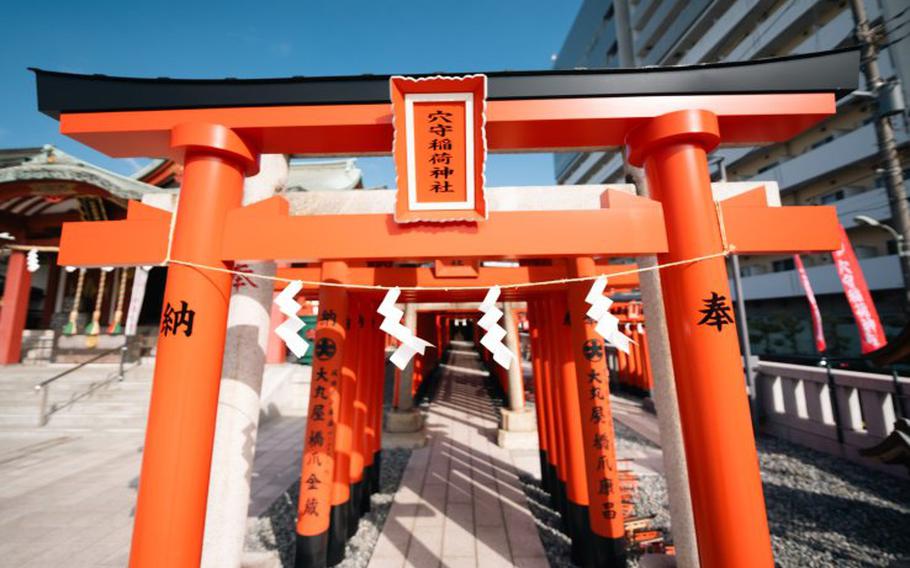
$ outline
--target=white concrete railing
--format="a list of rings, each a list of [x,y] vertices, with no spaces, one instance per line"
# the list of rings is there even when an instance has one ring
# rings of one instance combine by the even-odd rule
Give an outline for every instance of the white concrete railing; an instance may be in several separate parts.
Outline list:
[[[859,455],[858,450],[876,445],[891,432],[899,411],[904,418],[910,415],[910,377],[898,377],[897,381],[902,397],[897,396],[894,376],[837,369],[799,365],[758,360],[756,367],[756,386],[759,395],[762,429],[769,433],[797,443],[871,465],[871,461]],[[898,473],[904,469],[894,466],[880,466]]]

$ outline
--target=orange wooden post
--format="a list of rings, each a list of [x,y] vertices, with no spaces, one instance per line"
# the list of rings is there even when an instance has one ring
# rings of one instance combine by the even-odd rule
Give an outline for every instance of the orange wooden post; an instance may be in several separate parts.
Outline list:
[[[770,567],[774,564],[752,427],[724,259],[719,257],[697,263],[661,270],[661,279],[665,293],[668,326],[685,444],[701,565],[705,568],[734,566],[741,567]],[[658,258],[663,263],[721,252],[723,245],[705,154],[720,143],[717,116],[704,110],[685,110],[659,116],[632,131],[626,140],[631,164],[644,167],[652,196],[663,204],[669,251]]]
[[[552,301],[553,294],[546,294],[541,301],[542,305],[541,317],[542,321],[541,329],[542,349],[545,371],[548,378],[547,382],[549,387],[548,400],[552,401],[551,430],[552,434],[550,447],[554,449],[551,456],[554,472],[554,486],[551,496],[554,509],[561,513],[563,519],[565,519],[566,483],[566,449],[563,419],[564,409],[557,386],[559,381],[559,370],[554,353],[554,337],[559,331],[555,325],[549,305]]]
[[[549,447],[547,415],[549,402],[547,398],[547,386],[541,351],[539,301],[535,298],[528,300],[528,310],[529,336],[531,344],[531,356],[534,387],[534,400],[537,422],[541,476],[541,485],[547,491],[551,491]]]
[[[370,494],[377,493],[379,489],[381,462],[382,426],[384,414],[385,384],[386,380],[385,335],[379,329],[381,318],[375,311],[379,304],[375,300],[371,307],[372,327],[374,338],[374,342],[372,346],[370,359],[373,378],[373,388],[371,396],[373,441],[372,448],[370,472]]]
[[[563,399],[562,391],[559,387],[561,372],[560,363],[556,349],[556,336],[559,332],[558,321],[554,319],[550,305],[553,301],[555,294],[548,294],[546,302],[547,331],[546,338],[546,357],[547,371],[550,377],[550,394],[553,401],[553,422],[557,452],[555,458],[557,490],[555,494],[556,507],[565,522],[566,516],[566,487],[568,456],[565,442],[566,436],[565,415],[566,409]]]
[[[349,307],[347,316],[343,322],[346,331],[345,348],[342,354],[342,368],[339,382],[340,412],[335,414],[336,429],[334,441],[335,463],[331,518],[328,547],[327,564],[333,567],[344,560],[345,545],[350,535],[349,520],[351,516],[352,499],[350,471],[353,447],[353,425],[354,405],[358,377],[356,371],[362,335],[354,321],[359,310],[359,300],[352,294],[349,298]]]
[[[538,330],[538,356],[540,369],[542,395],[545,401],[545,420],[543,424],[546,436],[548,481],[547,491],[550,495],[551,502],[555,504],[559,488],[559,482],[557,468],[559,449],[555,440],[557,435],[554,416],[556,411],[554,407],[556,403],[553,398],[552,377],[548,359],[549,355],[548,344],[549,331],[548,324],[549,318],[544,299],[538,296],[535,300],[535,325]]]
[[[616,356],[618,373],[618,383],[623,386],[629,386],[628,375],[628,355],[621,351],[616,350]]]
[[[638,335],[635,331],[635,326],[631,322],[626,322],[624,329],[624,333],[634,342],[630,345],[629,353],[631,356],[631,361],[632,383],[637,391],[641,391],[645,390],[644,381],[644,375],[641,371],[641,344]]]
[[[585,300],[590,287],[590,282],[578,282],[569,285],[569,304],[572,316],[572,348],[576,369],[576,381],[580,399],[588,488],[590,503],[589,517],[594,539],[593,545],[597,566],[625,566],[624,528],[615,451],[615,439],[609,395],[609,371],[607,367],[605,342],[594,329],[594,324],[584,316],[589,306]],[[586,277],[596,275],[595,263],[591,257],[580,257],[568,261],[569,277]]]
[[[351,501],[350,514],[348,521],[348,533],[349,537],[356,533],[358,522],[362,512],[364,486],[365,446],[365,428],[367,408],[367,395],[370,377],[367,368],[368,364],[370,336],[366,318],[364,312],[366,308],[366,300],[361,297],[356,302],[357,312],[351,316],[351,328],[356,328],[359,339],[356,357],[356,384],[354,396],[352,416],[352,437],[350,467]]]
[[[423,357],[418,354],[414,356],[413,363],[412,393],[412,397],[416,397],[423,379],[423,373],[424,361]]]
[[[298,508],[296,555],[295,565],[299,568],[322,568],[327,566],[329,538],[336,459],[335,453],[336,417],[340,417],[342,366],[346,340],[345,321],[348,315],[348,294],[345,288],[322,286],[319,291],[320,312],[313,349],[313,366]],[[339,283],[346,281],[348,268],[345,262],[331,261],[322,263],[322,281]]]
[[[653,382],[652,367],[650,359],[650,355],[647,338],[647,329],[644,323],[638,322],[637,327],[639,340],[642,352],[642,360],[644,368],[644,380],[645,386],[650,395],[653,388]]]
[[[589,509],[588,473],[586,469],[585,449],[587,438],[583,434],[582,408],[578,381],[576,379],[576,366],[571,339],[571,320],[581,317],[570,313],[565,292],[553,294],[549,307],[555,326],[554,343],[555,357],[558,367],[558,388],[561,397],[563,413],[564,434],[561,441],[566,447],[566,518],[572,543],[572,559],[577,564],[585,566],[595,565]]]
[[[440,314],[436,313],[434,316],[435,325],[435,329],[436,345],[439,346],[438,351],[438,356],[440,359],[440,364],[442,361],[443,352],[442,333],[442,319]]]
[[[374,460],[375,470],[375,477],[374,492],[379,492],[379,480],[382,452],[382,441],[383,433],[382,426],[385,409],[385,385],[387,378],[387,374],[386,369],[388,365],[386,361],[384,348],[380,346],[377,358],[377,373],[380,379],[378,382],[376,393],[377,399],[377,411],[374,415],[375,423],[374,428],[376,432],[376,451]],[[376,329],[378,329],[380,322],[380,317],[376,314]],[[386,334],[377,332],[381,338]]]
[[[377,306],[373,298],[365,300],[364,319],[364,331],[366,338],[363,353],[362,367],[364,388],[362,402],[363,420],[362,424],[361,451],[363,464],[361,473],[360,504],[361,515],[371,511],[372,477],[372,470],[374,461],[376,434],[374,427],[375,421],[374,415],[376,411],[376,384],[379,380],[376,370],[378,332],[373,315]]]
[[[2,304],[0,308],[0,364],[12,364],[19,363],[21,356],[21,345],[27,317],[30,290],[31,274],[26,268],[26,253],[22,251],[11,251],[8,261]]]
[[[132,567],[198,566],[201,555],[211,459],[232,275],[172,264],[168,270],[163,313],[147,425],[130,558]],[[171,146],[185,151],[184,173],[173,234],[172,257],[211,266],[228,266],[221,259],[221,237],[227,212],[241,204],[244,174],[257,166],[256,154],[232,131],[222,126],[196,123],[178,126],[171,132]]]

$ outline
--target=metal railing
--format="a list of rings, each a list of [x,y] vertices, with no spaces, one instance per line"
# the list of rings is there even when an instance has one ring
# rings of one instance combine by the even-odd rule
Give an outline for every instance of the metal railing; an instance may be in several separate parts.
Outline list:
[[[116,380],[123,381],[125,374],[125,364],[130,344],[128,337],[124,345],[104,351],[77,365],[42,381],[34,387],[35,391],[40,393],[38,424],[39,428],[46,425],[53,414],[92,394],[99,389]],[[52,404],[48,409],[48,403],[50,387],[53,383],[81,369],[90,364],[119,351],[120,353],[117,374],[90,385],[88,390],[70,398],[62,404]]]

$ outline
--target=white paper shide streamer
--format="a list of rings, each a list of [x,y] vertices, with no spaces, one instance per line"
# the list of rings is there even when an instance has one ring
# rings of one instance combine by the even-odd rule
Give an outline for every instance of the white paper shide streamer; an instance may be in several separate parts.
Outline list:
[[[377,313],[384,317],[379,329],[401,342],[399,346],[391,356],[390,361],[400,370],[404,370],[415,354],[424,354],[427,347],[433,347],[432,344],[418,337],[407,327],[401,323],[404,312],[395,306],[400,295],[400,289],[396,287],[389,290],[377,309]]]
[[[610,344],[628,355],[632,340],[618,328],[619,320],[609,311],[613,301],[603,295],[607,284],[607,277],[602,275],[595,280],[585,299],[586,303],[592,305],[585,314],[596,322],[595,331],[599,334]]]
[[[303,287],[302,281],[295,281],[288,284],[282,292],[275,298],[274,302],[278,307],[281,313],[287,316],[286,320],[275,329],[275,333],[282,339],[288,348],[296,357],[302,358],[306,353],[310,345],[300,336],[299,332],[305,325],[302,319],[297,315],[302,306],[294,299]]]
[[[505,314],[495,305],[501,293],[499,285],[490,288],[479,308],[483,315],[478,322],[479,326],[487,332],[481,339],[480,343],[491,352],[496,363],[508,370],[514,357],[513,353],[503,341],[507,332],[498,322]]]
[[[33,273],[39,270],[40,266],[38,254],[38,250],[33,248],[29,250],[26,256],[26,267],[27,271]]]

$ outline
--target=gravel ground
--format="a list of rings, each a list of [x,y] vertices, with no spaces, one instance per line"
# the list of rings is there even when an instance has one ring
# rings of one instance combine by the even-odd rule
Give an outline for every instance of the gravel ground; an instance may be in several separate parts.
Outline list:
[[[910,566],[910,482],[766,435],[758,439],[759,456],[774,552],[778,567],[821,567]],[[551,565],[560,568],[573,566],[569,559],[569,539],[561,532],[559,515],[548,507],[548,498],[535,479],[523,476],[522,481]],[[656,514],[655,526],[669,527],[666,485],[661,475],[641,477],[636,498],[636,515]],[[616,422],[617,445],[620,451],[654,448],[653,444]],[[632,558],[629,565],[636,566],[637,560]]]
[[[337,566],[341,568],[363,568],[367,566],[374,547],[378,539],[392,503],[393,497],[398,488],[411,453],[410,449],[385,449],[383,452],[380,477],[380,492],[371,497],[371,511],[361,518],[357,533],[347,542],[345,560]],[[294,566],[295,542],[295,527],[299,486],[299,479],[255,522],[248,527],[245,545],[246,550],[255,552],[276,551],[280,557],[283,568]]]

